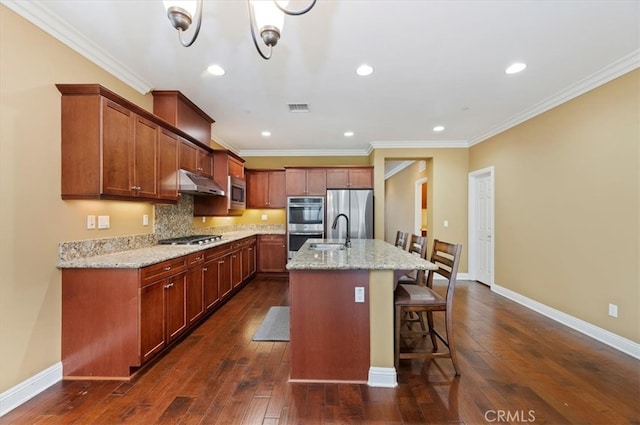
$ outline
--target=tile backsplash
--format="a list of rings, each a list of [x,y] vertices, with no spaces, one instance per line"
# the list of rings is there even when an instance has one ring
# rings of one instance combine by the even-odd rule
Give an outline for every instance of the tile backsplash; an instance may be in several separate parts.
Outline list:
[[[65,242],[58,244],[58,256],[60,261],[67,261],[91,256],[108,254],[121,251],[143,248],[156,245],[158,240],[196,234],[221,234],[240,231],[251,231],[261,233],[284,233],[285,225],[243,224],[231,224],[227,225],[194,229],[193,224],[193,195],[182,194],[176,205],[155,205],[155,211],[154,234],[135,235]]]
[[[193,234],[193,218],[194,202],[193,195],[187,194],[182,194],[176,204],[158,205],[155,206],[155,216],[154,231],[158,240],[184,236]]]

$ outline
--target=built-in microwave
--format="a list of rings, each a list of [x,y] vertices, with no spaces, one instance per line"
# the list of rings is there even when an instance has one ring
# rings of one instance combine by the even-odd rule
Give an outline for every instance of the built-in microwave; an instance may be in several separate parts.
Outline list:
[[[228,190],[228,194],[229,210],[244,210],[246,207],[246,184],[245,180],[238,178],[234,176],[229,176]]]

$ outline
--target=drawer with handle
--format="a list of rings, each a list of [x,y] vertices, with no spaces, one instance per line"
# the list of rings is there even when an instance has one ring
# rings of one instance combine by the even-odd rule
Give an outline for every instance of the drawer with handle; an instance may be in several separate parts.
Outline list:
[[[141,270],[141,281],[142,285],[148,284],[158,280],[181,272],[187,269],[187,256],[182,257],[176,258],[152,265],[146,267]]]

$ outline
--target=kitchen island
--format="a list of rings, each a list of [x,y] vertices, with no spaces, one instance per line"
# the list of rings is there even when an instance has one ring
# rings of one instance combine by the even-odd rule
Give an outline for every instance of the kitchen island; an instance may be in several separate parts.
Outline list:
[[[342,248],[338,240],[309,239],[288,263],[290,291],[291,365],[290,380],[310,382],[344,382],[367,383],[371,386],[384,387],[393,387],[397,385],[394,363],[394,314],[393,310],[394,270],[434,270],[436,265],[409,253],[381,240],[369,239],[351,240],[351,248]]]

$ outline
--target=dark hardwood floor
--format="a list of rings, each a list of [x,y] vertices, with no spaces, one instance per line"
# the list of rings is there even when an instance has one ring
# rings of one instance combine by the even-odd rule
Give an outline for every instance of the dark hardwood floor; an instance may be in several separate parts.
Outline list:
[[[288,383],[289,365],[289,344],[284,342],[251,342],[252,336],[271,306],[288,304],[286,280],[257,278],[170,351],[130,382],[112,381],[62,381],[1,418],[0,424],[407,424],[442,424],[453,423],[476,424],[530,423],[539,424],[640,424],[640,362],[605,345],[492,293],[487,287],[475,282],[458,281],[455,305],[455,328],[462,376],[454,378],[450,359],[441,359],[426,363],[420,360],[402,360],[399,374],[399,385],[396,389],[372,388],[365,385]]]

